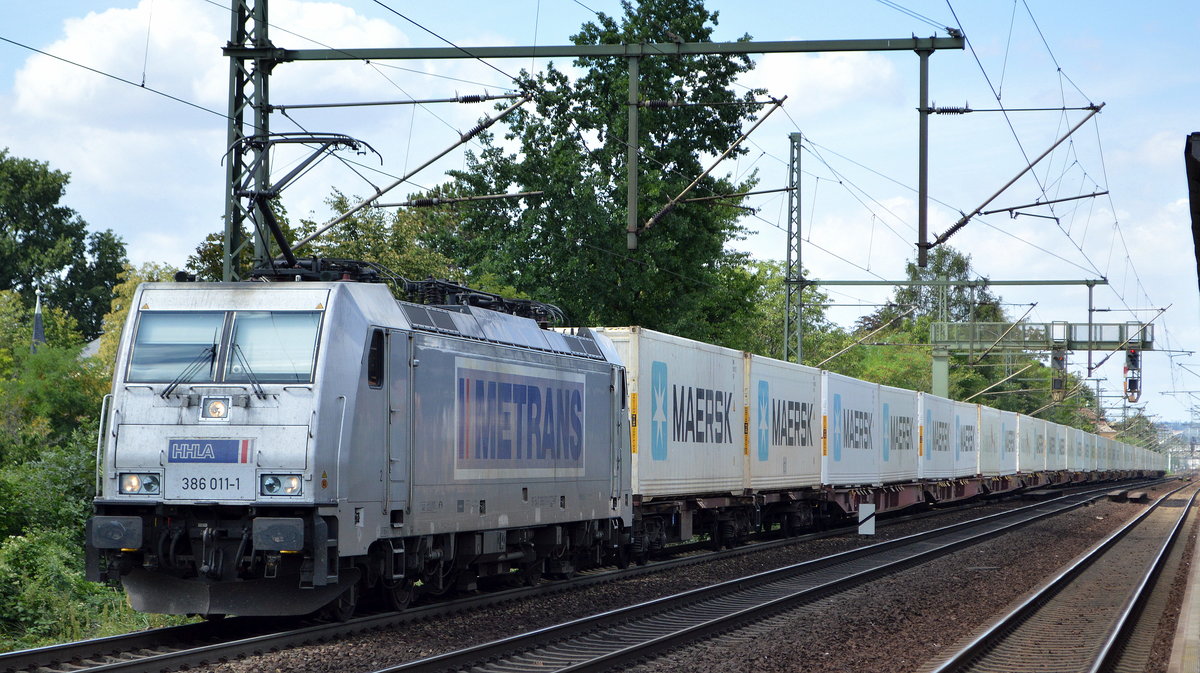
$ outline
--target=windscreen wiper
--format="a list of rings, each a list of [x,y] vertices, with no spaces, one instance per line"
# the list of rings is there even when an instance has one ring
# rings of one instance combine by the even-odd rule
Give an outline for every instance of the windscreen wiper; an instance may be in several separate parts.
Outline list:
[[[160,396],[165,399],[183,382],[191,380],[200,370],[204,366],[206,361],[211,371],[212,366],[216,355],[217,346],[215,343],[211,345],[204,347],[198,356],[189,363],[187,367],[164,389]]]
[[[266,395],[265,391],[259,383],[252,369],[239,344],[233,343],[233,350],[234,355],[242,366],[253,389],[256,396],[260,399],[266,399]]]

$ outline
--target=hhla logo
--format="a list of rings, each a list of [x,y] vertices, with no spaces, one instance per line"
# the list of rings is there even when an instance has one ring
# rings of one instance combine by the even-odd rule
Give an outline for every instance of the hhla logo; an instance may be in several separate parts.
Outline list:
[[[771,404],[769,392],[769,383],[765,380],[760,380],[758,385],[757,406],[757,425],[758,461],[766,461],[769,457],[771,430]]]
[[[651,394],[651,455],[653,460],[666,461],[668,454],[668,416],[666,412],[667,406],[668,382],[668,368],[666,362],[654,361],[652,365]]]

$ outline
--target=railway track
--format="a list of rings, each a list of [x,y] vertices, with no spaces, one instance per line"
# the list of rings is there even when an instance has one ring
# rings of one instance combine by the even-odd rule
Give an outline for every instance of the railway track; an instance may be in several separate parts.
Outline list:
[[[300,619],[272,620],[257,618],[231,618],[218,622],[208,622],[8,653],[0,655],[0,672],[103,671],[166,671],[205,665],[360,633],[394,628],[404,624],[528,597],[570,591],[586,586],[625,579],[635,576],[669,571],[695,564],[736,556],[810,540],[854,532],[851,527],[784,539],[768,540],[736,549],[697,554],[689,547],[679,547],[676,552],[687,555],[641,567],[583,573],[572,580],[497,591],[410,609],[402,613],[383,613],[363,616],[344,623],[326,623]],[[897,518],[896,523],[937,515],[940,511]],[[1110,485],[1105,488],[1088,490],[1086,497],[1096,497],[1112,489]],[[1041,507],[1043,503],[1025,509]]]
[[[1053,500],[924,533],[882,543],[609,612],[501,640],[384,669],[378,673],[404,673],[464,670],[499,673],[620,670],[695,641],[713,637],[808,603],[1013,530],[1028,523],[1076,508],[1104,495],[1098,492],[1065,496]]]
[[[1149,645],[1156,630],[1138,622],[1141,611],[1150,599],[1157,579],[1183,529],[1185,520],[1200,491],[1195,485],[1186,485],[1167,494],[1053,579],[930,672],[951,673],[1033,670],[1096,672],[1144,669]],[[1161,611],[1151,611],[1151,619],[1156,626]]]

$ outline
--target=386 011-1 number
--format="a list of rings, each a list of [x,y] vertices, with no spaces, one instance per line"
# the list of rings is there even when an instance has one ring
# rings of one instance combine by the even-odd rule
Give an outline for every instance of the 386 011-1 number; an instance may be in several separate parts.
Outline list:
[[[217,491],[240,490],[240,478],[218,477],[185,477],[180,480],[181,489],[185,491]]]

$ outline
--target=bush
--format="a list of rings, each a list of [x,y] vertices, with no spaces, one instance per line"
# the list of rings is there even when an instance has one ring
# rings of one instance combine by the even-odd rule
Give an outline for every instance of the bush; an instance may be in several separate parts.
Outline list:
[[[35,642],[78,639],[95,629],[95,617],[111,609],[112,591],[84,579],[79,545],[64,531],[37,531],[25,535],[8,537],[0,546],[0,634],[0,646],[9,649],[32,646]]]
[[[11,536],[0,543],[0,652],[187,623],[196,619],[178,616],[150,615],[135,612],[128,606],[126,597],[120,589],[86,581],[84,577],[82,545],[74,539],[73,531],[40,530],[19,536]]]

